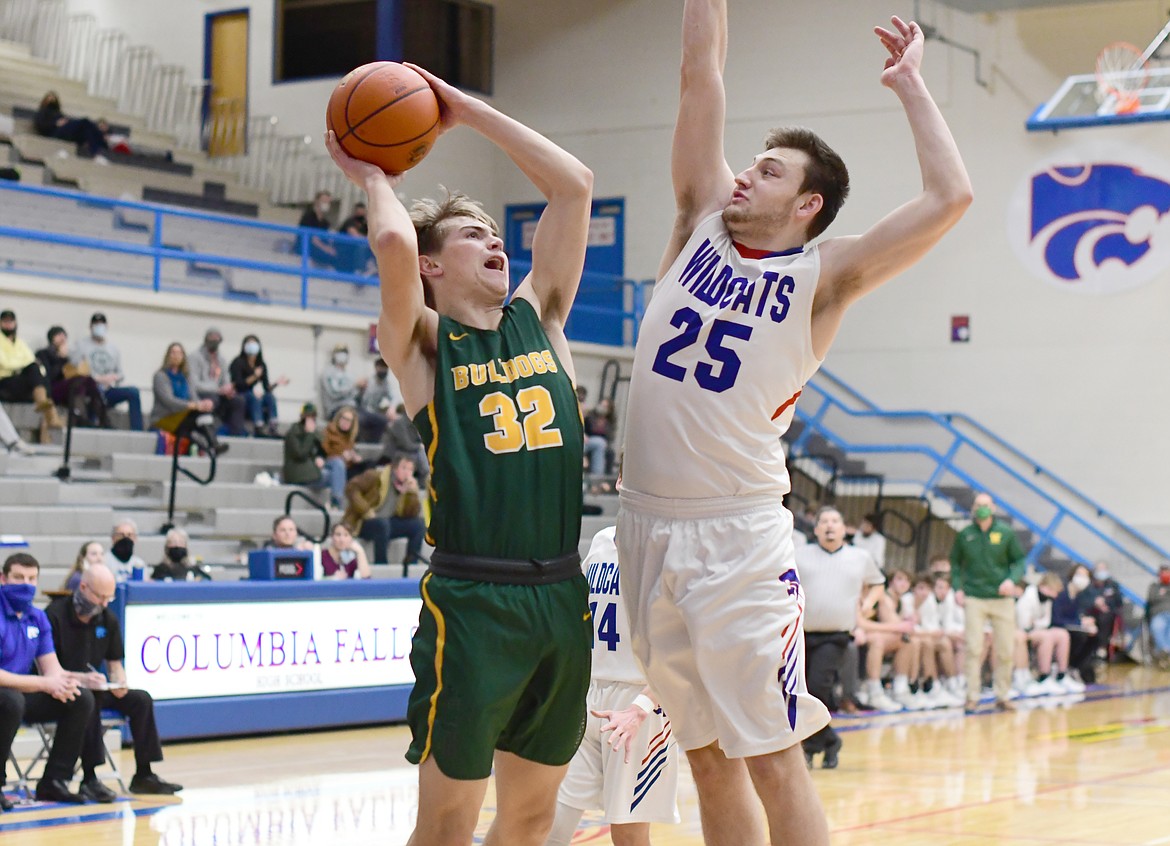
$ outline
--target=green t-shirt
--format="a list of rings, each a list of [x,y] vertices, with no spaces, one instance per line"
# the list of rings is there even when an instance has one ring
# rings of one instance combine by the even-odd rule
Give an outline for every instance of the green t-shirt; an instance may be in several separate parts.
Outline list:
[[[955,539],[950,555],[953,588],[975,598],[999,598],[998,588],[1006,578],[1017,583],[1023,579],[1025,568],[1025,554],[1013,529],[1004,521],[994,520],[986,533],[973,523],[959,532]]]
[[[513,559],[548,559],[576,551],[580,535],[582,499],[583,428],[573,383],[557,358],[531,304],[519,298],[505,307],[498,330],[474,329],[443,316],[439,318],[434,400],[414,418],[431,465],[432,514],[427,540],[443,552]]]

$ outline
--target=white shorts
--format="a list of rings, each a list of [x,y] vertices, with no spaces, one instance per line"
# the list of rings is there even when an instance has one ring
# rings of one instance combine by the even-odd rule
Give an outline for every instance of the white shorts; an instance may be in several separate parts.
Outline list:
[[[640,823],[678,823],[680,819],[677,807],[678,753],[670,721],[660,710],[650,713],[643,723],[633,746],[629,764],[624,761],[624,750],[612,750],[607,736],[600,735],[601,720],[588,713],[584,738],[569,767],[558,794],[558,802],[582,811],[602,809],[607,824]],[[631,705],[645,685],[603,681],[590,682],[587,700],[588,710],[623,710]]]
[[[668,500],[622,491],[616,538],[619,550],[621,589],[630,621],[633,647],[650,685],[671,718],[679,744],[687,751],[717,742],[729,758],[768,754],[789,748],[822,729],[830,720],[826,707],[806,691],[803,627],[804,596],[797,576],[792,538],[793,516],[772,497],[743,497],[699,500]]]

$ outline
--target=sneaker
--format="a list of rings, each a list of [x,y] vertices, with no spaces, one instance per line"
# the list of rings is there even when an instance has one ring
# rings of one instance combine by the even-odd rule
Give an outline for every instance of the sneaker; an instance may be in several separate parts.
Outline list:
[[[1049,678],[1042,681],[1033,681],[1028,684],[1023,693],[1024,697],[1037,697],[1049,695],[1050,691],[1048,685]]]
[[[903,706],[898,702],[886,695],[884,691],[876,694],[871,694],[870,699],[869,706],[873,709],[886,713],[894,713],[904,710]]]
[[[1066,673],[1063,678],[1055,682],[1060,685],[1063,693],[1077,694],[1084,693],[1086,688],[1084,683],[1071,674]]]

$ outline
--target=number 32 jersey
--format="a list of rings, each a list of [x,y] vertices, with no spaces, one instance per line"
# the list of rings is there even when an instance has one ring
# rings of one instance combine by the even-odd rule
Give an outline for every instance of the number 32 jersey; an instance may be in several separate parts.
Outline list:
[[[630,640],[630,626],[620,591],[618,554],[615,539],[616,527],[609,527],[596,533],[582,567],[589,584],[589,600],[594,628],[591,674],[591,679],[597,681],[613,681],[646,686],[644,674],[634,654]]]
[[[790,487],[780,436],[789,428],[801,389],[821,364],[812,350],[811,326],[812,305],[820,271],[820,257],[816,246],[779,253],[763,253],[734,244],[718,211],[701,221],[668,272],[657,284],[639,331],[629,392],[622,485],[630,491],[670,499],[786,494]]]

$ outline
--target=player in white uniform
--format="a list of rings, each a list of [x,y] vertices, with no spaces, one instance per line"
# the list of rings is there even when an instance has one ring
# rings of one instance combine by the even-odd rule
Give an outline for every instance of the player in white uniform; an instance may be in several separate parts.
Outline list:
[[[652,822],[677,823],[678,752],[670,721],[654,700],[630,645],[628,620],[620,589],[618,558],[614,526],[597,532],[582,566],[590,584],[590,605],[595,627],[590,686],[586,701],[590,714],[582,744],[572,761],[559,791],[556,819],[546,846],[567,846],[585,810],[602,809],[614,846],[650,846],[649,827]]]
[[[822,361],[850,304],[918,261],[958,219],[971,201],[971,186],[953,139],[919,72],[923,49],[922,29],[894,18],[891,30],[875,30],[889,54],[880,79],[903,103],[918,154],[923,190],[860,236],[835,238],[807,247],[832,221],[848,190],[848,175],[840,158],[809,130],[775,131],[747,169],[734,176],[723,155],[725,96],[722,75],[727,53],[726,0],[687,0],[684,10],[681,100],[671,156],[677,209],[673,231],[639,336],[629,394],[618,543],[635,651],[689,758],[699,795],[706,844],[827,844],[827,826],[799,745],[828,722],[827,710],[804,689],[801,621],[803,596],[793,563],[792,517],[781,504],[790,486],[780,442],[801,389]],[[763,799],[768,831],[764,830],[752,790]],[[783,23],[783,7],[756,25]],[[783,61],[781,41],[764,62]]]

